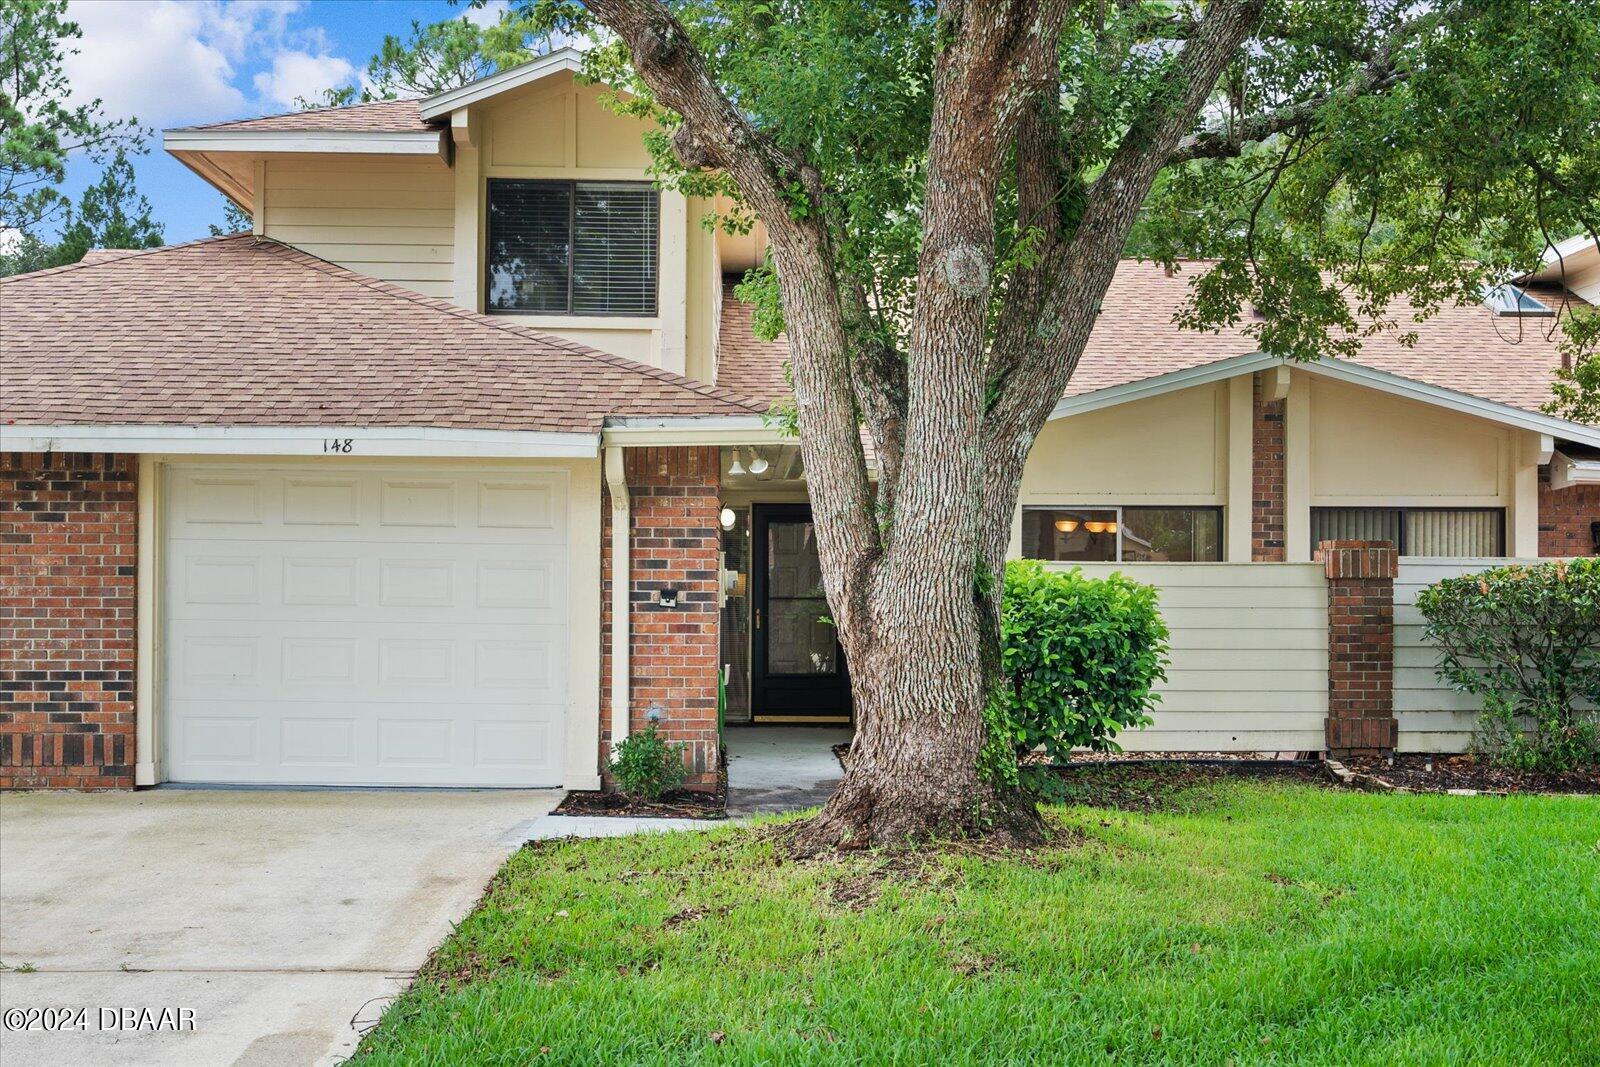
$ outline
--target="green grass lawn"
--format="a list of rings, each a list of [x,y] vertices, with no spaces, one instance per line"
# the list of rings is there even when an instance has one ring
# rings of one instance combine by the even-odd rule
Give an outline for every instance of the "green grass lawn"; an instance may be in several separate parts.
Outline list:
[[[1050,809],[1059,844],[1031,854],[997,859],[969,853],[925,853],[885,874],[885,857],[866,854],[843,862],[794,862],[767,828],[545,845],[518,852],[419,980],[364,1042],[360,1063],[966,1063],[1106,1061],[1600,1064],[1600,802],[1580,799],[1378,796],[1297,784],[1226,780],[1174,790],[1153,813],[1074,805]]]

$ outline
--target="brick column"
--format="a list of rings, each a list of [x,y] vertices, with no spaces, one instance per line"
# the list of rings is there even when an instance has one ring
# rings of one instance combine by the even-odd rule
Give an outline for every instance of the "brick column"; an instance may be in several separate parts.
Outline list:
[[[1600,485],[1577,485],[1558,490],[1551,489],[1547,474],[1538,484],[1538,547],[1540,557],[1588,556],[1597,554],[1595,524],[1600,523]]]
[[[1317,552],[1329,584],[1329,684],[1326,746],[1329,756],[1386,755],[1395,751],[1399,726],[1394,714],[1393,677],[1394,580],[1397,572],[1398,552],[1393,544],[1385,541],[1323,541]]]
[[[5,453],[0,458],[0,788],[131,788],[134,784],[137,581],[137,457],[111,454]]]
[[[629,488],[632,525],[630,595],[630,730],[647,727],[652,709],[659,711],[659,730],[668,740],[687,743],[692,786],[714,786],[720,761],[717,695],[720,655],[719,589],[720,537],[720,451],[715,447],[627,449],[624,472]],[[608,497],[603,503],[603,556],[601,766],[609,764],[610,728],[612,510]]]
[[[1251,540],[1253,561],[1282,562],[1286,560],[1286,499],[1287,495],[1286,400],[1268,400],[1263,393],[1265,375],[1256,374],[1253,383],[1252,414],[1252,457]]]

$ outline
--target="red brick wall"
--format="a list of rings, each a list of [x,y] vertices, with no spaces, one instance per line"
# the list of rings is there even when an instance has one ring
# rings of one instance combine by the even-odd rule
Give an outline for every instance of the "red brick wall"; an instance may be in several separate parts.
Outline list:
[[[1252,459],[1252,561],[1285,562],[1286,468],[1286,444],[1285,440],[1286,400],[1268,401],[1263,394],[1264,376],[1256,375],[1253,382]]]
[[[652,706],[660,710],[659,728],[666,738],[689,744],[688,759],[695,772],[690,784],[704,786],[714,784],[720,756],[716,703],[720,656],[718,598],[720,483],[720,452],[717,448],[629,448],[625,453],[625,475],[630,491],[632,530],[631,554],[630,729],[644,729]],[[612,509],[609,494],[603,502],[603,555],[601,762],[606,766],[610,749]],[[677,592],[677,605],[670,608],[661,604],[661,590],[669,587]]]
[[[1392,542],[1324,541],[1318,551],[1329,585],[1329,704],[1326,725],[1326,746],[1330,756],[1377,755],[1393,752],[1399,733],[1393,705],[1393,587],[1399,556]]]
[[[136,457],[110,454],[5,453],[0,461],[0,724],[0,788],[130,788],[134,783],[137,529]]]
[[[1547,481],[1541,481],[1538,488],[1539,556],[1544,557],[1586,556],[1597,554],[1591,524],[1600,521],[1600,485],[1571,486],[1560,490],[1552,490]]]

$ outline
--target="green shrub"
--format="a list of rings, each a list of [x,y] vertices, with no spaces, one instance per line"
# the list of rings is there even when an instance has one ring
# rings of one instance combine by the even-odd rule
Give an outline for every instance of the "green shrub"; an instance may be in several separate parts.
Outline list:
[[[621,791],[630,796],[654,801],[682,784],[689,773],[683,757],[688,745],[681,743],[669,743],[661,737],[655,724],[651,723],[645,729],[632,733],[615,746],[611,764],[612,773]]]
[[[1418,594],[1417,604],[1426,621],[1425,635],[1439,650],[1438,676],[1459,690],[1481,696],[1485,702],[1475,746],[1494,762],[1523,769],[1561,770],[1600,763],[1600,722],[1594,709],[1600,702],[1600,557],[1531,565],[1513,565],[1439,582]]]
[[[1079,570],[1051,571],[1038,561],[1020,560],[1006,564],[1002,629],[1003,663],[1008,679],[990,708],[990,730],[1023,752],[1040,748],[1054,761],[1065,761],[1076,746],[1101,751],[1121,751],[1114,739],[1119,730],[1147,725],[1158,696],[1152,691],[1155,683],[1165,679],[1168,631],[1157,610],[1157,590],[1118,573],[1102,580],[1085,577]]]

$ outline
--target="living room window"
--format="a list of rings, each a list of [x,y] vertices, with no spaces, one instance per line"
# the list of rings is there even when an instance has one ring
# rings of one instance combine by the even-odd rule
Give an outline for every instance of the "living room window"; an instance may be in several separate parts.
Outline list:
[[[1081,562],[1191,562],[1222,560],[1222,509],[1218,507],[1164,507],[1136,506],[1085,508],[1053,507],[1025,507],[1023,515],[1023,554],[1026,558]]]
[[[1393,542],[1401,555],[1444,557],[1499,557],[1505,555],[1505,510],[1500,508],[1446,508],[1320,507],[1311,509],[1311,551],[1323,540],[1377,540]]]
[[[486,306],[489,311],[590,316],[654,316],[657,311],[659,196],[648,182],[587,182],[495,179],[488,182]]]

